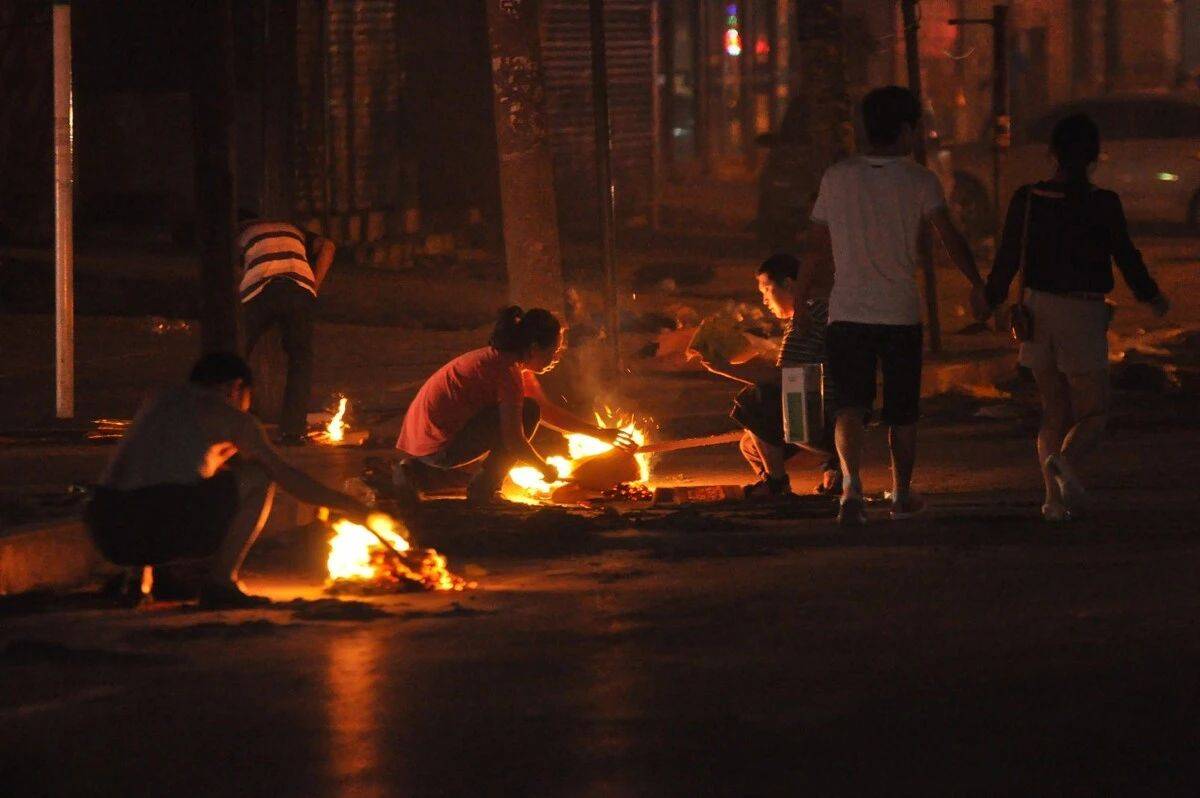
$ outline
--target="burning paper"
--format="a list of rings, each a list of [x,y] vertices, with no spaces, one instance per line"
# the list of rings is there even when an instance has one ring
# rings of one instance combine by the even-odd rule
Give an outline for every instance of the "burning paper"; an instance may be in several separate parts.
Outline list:
[[[452,574],[448,569],[446,558],[433,549],[416,552],[401,532],[402,527],[396,520],[382,513],[373,513],[367,518],[367,527],[342,518],[333,524],[334,536],[330,542],[327,569],[332,589],[363,589],[398,590],[409,588],[443,591],[461,591],[477,585]]]
[[[570,433],[565,436],[568,444],[568,457],[554,456],[545,459],[559,471],[560,480],[552,483],[546,482],[538,469],[530,466],[518,466],[509,471],[509,482],[504,491],[505,498],[519,503],[538,504],[554,501],[553,494],[567,484],[567,480],[574,474],[576,464],[583,459],[607,453],[615,449],[613,445],[584,434]],[[624,417],[605,407],[604,415],[595,413],[597,424],[603,427],[616,427],[627,433],[632,440],[640,446],[647,442],[646,432],[630,417]],[[637,476],[636,484],[646,483],[650,477],[650,454],[636,453],[632,455],[636,464]]]

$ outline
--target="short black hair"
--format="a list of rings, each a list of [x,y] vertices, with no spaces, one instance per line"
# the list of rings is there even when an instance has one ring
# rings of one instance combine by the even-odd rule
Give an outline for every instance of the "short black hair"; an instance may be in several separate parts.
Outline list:
[[[757,270],[757,274],[766,275],[771,282],[781,285],[786,279],[797,279],[799,272],[800,264],[798,259],[789,253],[777,253],[764,260]]]
[[[1100,157],[1100,130],[1091,117],[1084,113],[1075,113],[1067,116],[1057,122],[1051,134],[1051,149],[1061,168],[1070,173],[1077,175],[1086,174],[1087,168]]]
[[[237,211],[237,220],[238,224],[244,224],[262,219],[262,214],[254,209],[246,207],[240,207]]]
[[[211,352],[200,357],[191,370],[189,381],[194,384],[207,387],[213,387],[226,384],[240,379],[248,386],[253,385],[253,373],[243,358],[231,352]]]
[[[916,129],[921,119],[921,106],[915,95],[907,88],[893,85],[872,90],[862,100],[862,114],[865,130],[871,146],[883,147],[895,144],[899,137],[903,124],[909,124]]]

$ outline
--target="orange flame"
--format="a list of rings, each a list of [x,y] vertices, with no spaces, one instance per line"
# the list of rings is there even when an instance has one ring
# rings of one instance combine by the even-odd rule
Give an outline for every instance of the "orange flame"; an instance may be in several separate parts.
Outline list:
[[[413,549],[405,536],[403,526],[395,519],[383,513],[372,513],[367,519],[367,527],[342,518],[332,525],[335,535],[330,541],[326,566],[330,581],[334,583],[376,584],[382,586],[415,583],[428,590],[447,591],[459,591],[476,587],[476,583],[467,581],[450,573],[446,558],[433,549],[425,549],[419,564],[411,564],[401,558]],[[390,545],[391,550],[380,541],[381,536]]]

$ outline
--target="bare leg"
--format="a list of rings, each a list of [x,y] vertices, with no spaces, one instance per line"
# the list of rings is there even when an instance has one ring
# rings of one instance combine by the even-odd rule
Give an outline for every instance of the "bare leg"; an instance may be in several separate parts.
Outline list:
[[[1061,454],[1073,468],[1078,469],[1101,440],[1106,426],[1109,407],[1110,385],[1107,371],[1099,371],[1078,375],[1067,376],[1066,381],[1073,424],[1066,434],[1062,443]]]
[[[864,414],[861,409],[849,409],[838,414],[835,431],[835,442],[843,473],[843,498],[859,498],[863,495],[860,471],[862,452],[865,434]]]
[[[238,486],[239,502],[238,509],[214,558],[208,578],[215,583],[231,583],[237,581],[240,568],[265,523],[271,509],[275,486],[266,473],[255,464],[239,464],[234,470]]]
[[[917,427],[914,423],[909,425],[893,426],[889,428],[889,445],[891,453],[893,476],[893,497],[906,497],[910,492],[912,476],[915,466],[917,446]]]
[[[1065,432],[1070,421],[1070,399],[1066,377],[1053,368],[1035,371],[1034,375],[1042,405],[1042,415],[1037,440],[1038,459],[1045,486],[1045,505],[1060,505],[1063,501],[1059,485],[1045,465],[1049,457],[1062,451]]]

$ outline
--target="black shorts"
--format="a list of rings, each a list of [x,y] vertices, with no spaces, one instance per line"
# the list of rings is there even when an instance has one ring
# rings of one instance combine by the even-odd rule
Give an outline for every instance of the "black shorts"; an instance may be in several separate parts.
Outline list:
[[[785,459],[795,455],[801,448],[784,440],[782,404],[782,385],[776,382],[764,382],[746,387],[737,394],[729,417],[743,428],[766,442],[783,447]]]
[[[119,565],[154,565],[181,559],[207,557],[215,553],[228,531],[239,504],[237,481],[232,471],[225,471],[193,485],[162,484],[126,491],[100,487],[85,510],[85,522],[99,551],[110,561]]]
[[[826,336],[827,372],[838,387],[836,406],[831,409],[835,413],[850,410],[870,411],[874,406],[878,371],[882,371],[883,393],[882,422],[890,426],[901,426],[915,423],[919,419],[923,342],[922,325],[881,325],[846,322],[834,322],[829,325]]]

